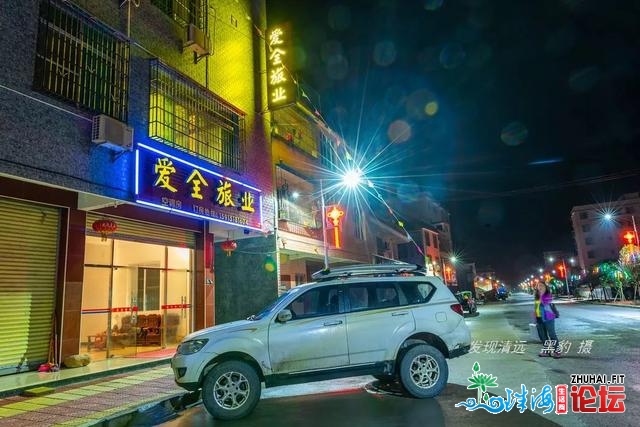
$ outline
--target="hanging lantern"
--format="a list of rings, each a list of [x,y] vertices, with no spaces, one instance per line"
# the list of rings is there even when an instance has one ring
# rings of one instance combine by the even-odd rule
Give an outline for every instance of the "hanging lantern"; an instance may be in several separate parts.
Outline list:
[[[222,242],[220,246],[222,250],[226,252],[227,256],[230,256],[233,251],[237,249],[237,242],[232,240],[227,239],[226,241]]]
[[[118,226],[116,222],[109,219],[103,218],[93,222],[92,229],[96,232],[100,233],[102,241],[106,241],[109,235],[117,231]]]

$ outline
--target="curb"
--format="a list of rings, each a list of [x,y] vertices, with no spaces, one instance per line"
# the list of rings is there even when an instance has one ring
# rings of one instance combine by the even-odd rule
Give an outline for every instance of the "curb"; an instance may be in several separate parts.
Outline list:
[[[575,302],[585,304],[589,304],[602,305],[619,307],[623,307],[635,309],[640,309],[640,304],[623,304],[611,302],[606,302],[595,300],[582,300],[576,299],[571,302]]]
[[[133,365],[120,367],[78,376],[55,380],[45,381],[41,384],[25,385],[11,389],[6,389],[0,390],[0,399],[22,394],[27,390],[39,387],[55,388],[93,380],[113,375],[117,375],[133,371],[146,369],[156,367],[154,366],[166,365],[170,363],[170,359],[160,359],[158,360],[153,360],[146,363],[142,363]],[[75,369],[73,368],[64,368],[67,369]]]
[[[167,398],[152,401],[137,407],[122,411],[91,425],[91,427],[97,426],[106,427],[118,427],[122,426],[133,427],[145,427],[158,425],[177,418],[182,411],[191,407],[201,402],[200,397],[200,392],[188,392],[186,391]]]

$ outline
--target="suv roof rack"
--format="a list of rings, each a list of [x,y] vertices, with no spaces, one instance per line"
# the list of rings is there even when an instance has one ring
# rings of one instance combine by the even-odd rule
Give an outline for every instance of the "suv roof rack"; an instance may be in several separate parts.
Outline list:
[[[323,281],[338,277],[345,277],[371,275],[393,275],[405,273],[409,273],[415,275],[422,275],[425,273],[422,266],[414,264],[399,262],[400,263],[366,264],[354,265],[329,269],[323,269],[312,274],[312,279],[318,281]]]

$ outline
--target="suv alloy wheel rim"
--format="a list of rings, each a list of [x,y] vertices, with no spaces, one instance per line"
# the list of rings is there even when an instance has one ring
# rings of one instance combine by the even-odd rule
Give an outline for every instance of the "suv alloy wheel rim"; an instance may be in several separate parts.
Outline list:
[[[410,374],[413,381],[418,387],[426,389],[431,387],[437,383],[440,375],[440,371],[438,363],[434,358],[427,354],[422,354],[415,357],[412,361],[410,367]]]
[[[221,407],[230,410],[236,409],[240,407],[246,402],[250,392],[250,384],[246,377],[240,373],[231,371],[232,372],[227,372],[218,378],[214,386],[214,397],[217,404]]]

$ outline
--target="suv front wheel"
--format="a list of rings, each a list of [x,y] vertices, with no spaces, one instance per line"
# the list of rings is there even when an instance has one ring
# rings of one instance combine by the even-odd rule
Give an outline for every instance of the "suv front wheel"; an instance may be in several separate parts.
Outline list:
[[[448,376],[448,366],[445,358],[439,350],[427,344],[420,344],[412,347],[401,357],[399,375],[401,384],[410,395],[417,398],[427,398],[434,397],[440,394],[447,384]]]
[[[202,387],[202,397],[203,403],[208,412],[215,418],[228,420],[241,418],[250,413],[258,403],[261,393],[261,385],[258,375],[253,367],[242,361],[226,361],[215,366],[205,377]]]

